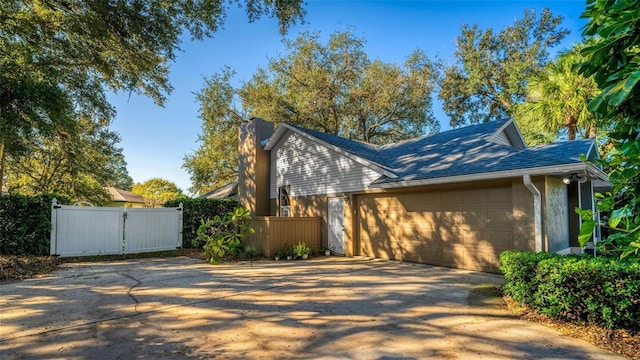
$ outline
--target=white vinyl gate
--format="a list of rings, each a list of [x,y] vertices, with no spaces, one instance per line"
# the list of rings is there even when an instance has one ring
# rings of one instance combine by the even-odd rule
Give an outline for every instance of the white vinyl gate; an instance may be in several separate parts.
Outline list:
[[[182,204],[177,208],[140,208],[92,207],[59,205],[54,198],[51,217],[52,225],[50,255],[58,255],[62,257],[75,256],[100,255],[148,252],[170,250],[182,247]]]

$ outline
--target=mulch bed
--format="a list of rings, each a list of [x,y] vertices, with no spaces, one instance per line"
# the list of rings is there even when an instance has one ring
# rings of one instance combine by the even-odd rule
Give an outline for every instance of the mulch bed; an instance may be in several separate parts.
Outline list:
[[[553,328],[566,335],[589,342],[602,349],[614,352],[625,356],[630,359],[636,360],[640,360],[640,334],[633,334],[626,330],[618,330],[604,329],[592,324],[582,324],[572,323],[554,320],[548,316],[537,313],[525,305],[516,302],[506,296],[503,298],[510,310],[520,318],[529,321],[540,323]]]
[[[0,283],[11,281],[16,281],[34,277],[40,274],[45,274],[54,271],[61,262],[58,257],[48,256],[13,256],[0,256]]]
[[[195,258],[204,259],[204,254],[202,249],[181,249],[179,250],[150,253],[122,255],[110,255],[96,256],[74,257],[61,258],[56,256],[32,256],[0,255],[0,283],[24,280],[55,271],[60,263],[69,263],[101,261],[119,260],[137,258],[162,257],[188,256]]]

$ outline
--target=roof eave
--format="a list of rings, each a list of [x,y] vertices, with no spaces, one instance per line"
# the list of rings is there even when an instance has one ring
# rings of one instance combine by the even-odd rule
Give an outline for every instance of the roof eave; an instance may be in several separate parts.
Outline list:
[[[581,163],[550,166],[533,168],[512,170],[489,172],[474,174],[453,176],[425,179],[401,181],[386,183],[370,184],[371,188],[389,189],[416,186],[432,185],[461,182],[466,182],[518,177],[525,175],[544,175],[557,176],[570,175],[574,173],[581,172],[587,175],[591,178],[608,182],[608,176],[601,170],[589,164]]]
[[[263,149],[269,151],[274,147],[286,132],[287,129],[292,130],[297,130],[295,128],[285,123],[281,123],[277,128],[276,130],[267,141],[266,145],[263,146]]]

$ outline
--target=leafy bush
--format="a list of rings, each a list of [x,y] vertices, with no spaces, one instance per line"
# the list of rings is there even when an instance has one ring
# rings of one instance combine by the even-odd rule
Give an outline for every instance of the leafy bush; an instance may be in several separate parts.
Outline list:
[[[509,296],[516,301],[528,304],[532,303],[535,290],[538,286],[536,277],[538,263],[542,260],[550,258],[559,255],[541,252],[539,253],[515,250],[502,252],[500,255],[501,270],[504,274],[505,281],[503,289],[505,294]]]
[[[305,255],[309,255],[311,251],[309,247],[308,248],[304,242],[299,242],[298,244],[293,247],[293,255],[297,258],[302,258],[304,254]]]
[[[292,259],[295,257],[295,253],[294,246],[290,245],[285,245],[285,247],[282,252],[284,257],[291,257]]]
[[[640,332],[640,263],[602,257],[594,258],[587,256],[563,256],[552,254],[543,257],[539,254],[511,251],[501,254],[502,270],[505,274],[505,293],[516,300],[530,305],[537,311],[557,319],[569,321],[584,321],[593,323],[606,328],[621,328]],[[524,295],[522,291],[527,291],[531,295]],[[526,276],[521,274],[528,271]]]
[[[249,245],[243,247],[243,254],[245,259],[253,260],[255,258],[260,254],[258,254],[258,250],[255,246]]]
[[[207,221],[201,220],[201,226],[197,229],[198,239],[204,242],[204,248],[207,261],[214,264],[220,262],[226,254],[237,256],[242,252],[242,238],[253,231],[249,224],[251,219],[249,210],[242,208],[235,208],[233,212],[229,213],[222,217],[218,215]]]
[[[34,196],[29,196],[14,194],[0,195],[0,255],[49,255],[50,247],[51,221],[51,209],[52,199],[56,197],[59,203],[69,203],[69,198],[45,194]]]
[[[606,227],[609,235],[597,244],[597,251],[603,255],[610,257],[618,257],[622,259],[626,258],[636,261],[640,261],[640,214],[634,214],[631,207],[627,205],[614,210],[616,203],[613,198],[601,198],[598,202],[598,208],[604,212],[610,214]],[[591,210],[586,210],[576,209],[576,212],[580,215],[583,220],[580,231],[579,239],[583,239],[580,243],[581,247],[589,239],[596,224]]]
[[[201,225],[201,220],[207,221],[217,216],[222,217],[231,212],[240,205],[235,200],[229,199],[210,199],[184,197],[168,201],[164,205],[164,207],[178,207],[180,203],[183,203],[183,248],[201,248],[205,244],[204,240],[198,238],[198,229]]]

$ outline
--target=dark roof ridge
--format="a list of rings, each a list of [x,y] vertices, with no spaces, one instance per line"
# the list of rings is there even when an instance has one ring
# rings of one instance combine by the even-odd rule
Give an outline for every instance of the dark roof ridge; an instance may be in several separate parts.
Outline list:
[[[450,136],[459,133],[468,131],[482,127],[495,127],[496,130],[510,120],[508,119],[502,119],[500,120],[495,120],[487,122],[454,128],[441,132],[434,133],[425,135],[418,137],[403,140],[393,143],[386,144],[380,146],[381,150],[386,150],[393,147],[403,145],[410,142],[415,142],[423,140],[434,137],[443,136]],[[493,131],[489,134],[482,134],[485,136],[491,136],[496,131]]]
[[[319,130],[303,127],[303,126],[286,123],[286,124],[290,126],[308,133],[310,132],[314,132],[322,135],[323,136],[328,136],[337,138],[348,141],[353,142],[369,147],[377,148],[381,146],[379,145],[355,139],[353,139],[338,135],[327,132],[324,132]]]

